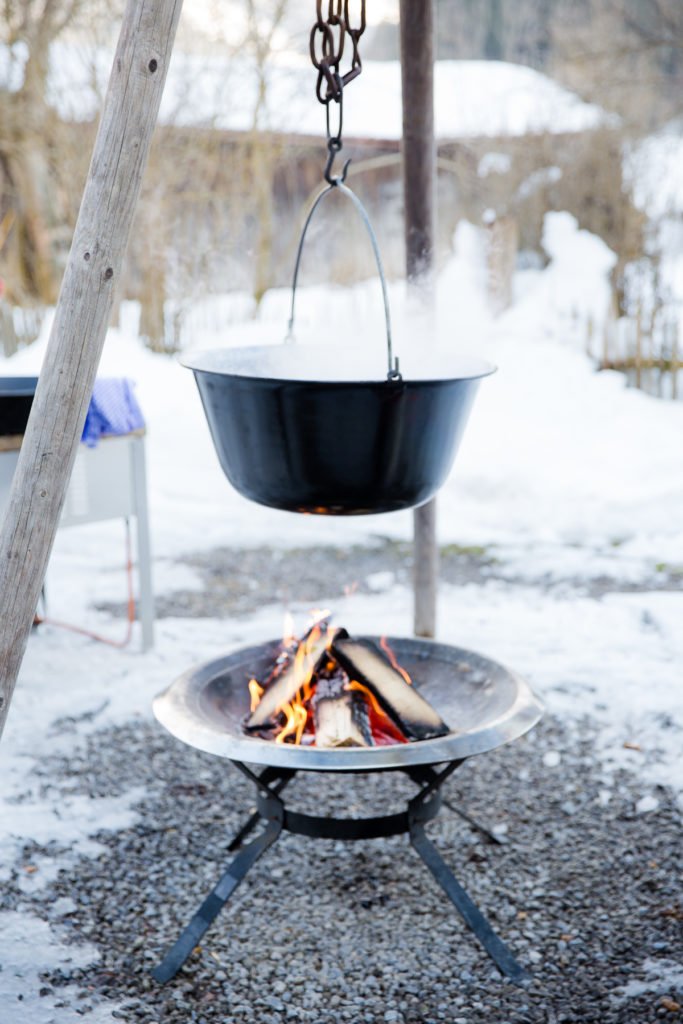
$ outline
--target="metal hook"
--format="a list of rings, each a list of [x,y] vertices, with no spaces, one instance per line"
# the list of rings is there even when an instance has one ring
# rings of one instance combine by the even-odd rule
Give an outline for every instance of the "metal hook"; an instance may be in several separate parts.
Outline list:
[[[351,158],[345,161],[341,174],[336,176],[332,176],[332,168],[337,155],[342,150],[342,143],[340,139],[336,138],[330,138],[328,142],[328,150],[329,154],[326,166],[324,172],[324,178],[331,187],[339,186],[345,182],[348,172],[349,166],[352,162]]]

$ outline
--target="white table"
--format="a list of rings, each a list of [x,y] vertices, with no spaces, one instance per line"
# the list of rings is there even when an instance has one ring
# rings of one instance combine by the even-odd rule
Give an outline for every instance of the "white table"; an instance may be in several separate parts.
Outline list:
[[[154,600],[152,587],[150,538],[147,499],[144,430],[129,434],[102,438],[94,448],[89,448],[83,444],[79,446],[60,521],[60,527],[71,527],[110,519],[135,517],[137,530],[138,613],[141,626],[143,651],[152,647],[154,639]],[[0,516],[4,513],[15,468],[18,460],[21,438],[0,438]]]

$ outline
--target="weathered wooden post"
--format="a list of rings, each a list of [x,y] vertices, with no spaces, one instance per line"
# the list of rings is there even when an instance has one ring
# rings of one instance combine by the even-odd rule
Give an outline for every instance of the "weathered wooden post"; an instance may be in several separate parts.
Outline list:
[[[434,129],[434,0],[400,0],[400,21],[403,110],[403,179],[407,278],[415,300],[430,305],[433,301],[433,274],[435,227],[436,151]],[[417,636],[435,636],[438,569],[438,550],[436,528],[436,500],[432,501],[414,511],[414,631]]]
[[[115,290],[131,228],[149,148],[156,121],[183,0],[128,0],[68,263],[63,280],[47,352],[23,442],[0,539],[0,736],[4,727],[18,672],[22,661],[77,450],[105,338]]]

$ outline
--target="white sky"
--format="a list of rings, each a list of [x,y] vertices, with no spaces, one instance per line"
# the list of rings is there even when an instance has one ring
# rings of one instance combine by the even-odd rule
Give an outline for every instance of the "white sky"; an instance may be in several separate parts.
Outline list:
[[[187,32],[197,31],[216,40],[222,39],[229,43],[238,43],[243,35],[245,23],[244,12],[246,5],[245,0],[193,0],[185,5],[182,17],[183,26]],[[289,0],[286,23],[288,35],[306,46],[309,32],[315,18],[315,0]],[[367,4],[367,26],[369,31],[385,20],[396,22],[399,16],[399,0],[370,0]],[[260,6],[266,19],[273,7],[275,0],[261,0]],[[278,45],[286,45],[285,40],[281,37]],[[359,10],[357,4],[353,10]]]

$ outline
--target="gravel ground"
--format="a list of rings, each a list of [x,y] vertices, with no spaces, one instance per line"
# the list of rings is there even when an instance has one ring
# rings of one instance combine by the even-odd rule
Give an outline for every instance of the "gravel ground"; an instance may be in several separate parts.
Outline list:
[[[410,585],[412,577],[412,544],[379,538],[374,546],[353,546],[345,549],[330,547],[282,550],[265,546],[249,549],[226,548],[186,555],[181,562],[198,572],[203,587],[199,590],[179,590],[156,598],[156,613],[159,618],[170,616],[237,616],[250,614],[268,603],[309,603],[313,606],[336,597],[342,597],[349,586],[362,593],[382,592],[395,584]],[[495,548],[449,546],[441,548],[440,577],[443,582],[461,585],[496,580],[512,583],[519,582],[497,557]],[[611,591],[666,590],[683,590],[683,568],[660,566],[642,583],[627,582],[602,575],[589,579],[544,577],[523,582],[544,588],[570,588],[597,597]],[[124,605],[100,604],[99,609],[125,616]]]
[[[673,795],[662,789],[643,813],[643,789],[635,774],[605,775],[594,755],[594,725],[588,720],[568,728],[548,716],[531,734],[507,747],[467,762],[446,785],[448,799],[506,834],[505,846],[488,845],[446,806],[427,830],[447,862],[534,979],[526,990],[503,980],[403,837],[346,844],[286,835],[256,864],[175,980],[160,988],[149,973],[221,875],[229,859],[225,846],[253,806],[253,788],[230,764],[183,746],[154,724],[139,722],[97,733],[73,757],[41,763],[35,782],[57,806],[61,793],[112,797],[138,786],[146,792],[136,827],[97,835],[107,852],[97,859],[83,858],[32,896],[20,882],[36,857],[60,860],[61,850],[28,845],[0,902],[0,909],[25,909],[49,921],[72,942],[93,942],[102,952],[97,966],[43,974],[43,994],[61,999],[85,1020],[96,1007],[124,1004],[117,1016],[131,1024],[280,1024],[284,1022],[375,1024],[642,1024],[683,1019],[683,971],[674,971],[683,958],[683,897],[681,893],[681,815]],[[248,615],[268,601],[318,603],[356,580],[360,591],[377,592],[411,579],[411,546],[382,540],[374,547],[294,551],[225,549],[185,559],[200,574],[204,590],[176,592],[158,600],[159,615],[190,616]],[[301,775],[288,787],[288,805],[312,812],[361,816],[401,808],[415,787],[399,773],[371,776]],[[442,578],[449,583],[509,578],[490,551],[452,547],[442,551]],[[585,590],[635,589],[604,580],[563,582]],[[659,585],[673,590],[683,585],[681,578],[660,574]]]
[[[26,909],[62,928],[74,943],[88,939],[102,950],[97,966],[42,975],[44,995],[59,993],[85,1021],[93,1008],[121,1001],[120,1020],[150,1024],[279,1024],[284,1021],[419,1024],[527,1024],[636,1024],[679,1019],[683,992],[656,981],[632,998],[622,992],[624,984],[649,978],[646,961],[666,966],[683,958],[681,890],[680,814],[668,792],[658,791],[658,806],[647,814],[635,811],[643,792],[634,776],[623,774],[606,779],[594,762],[591,722],[570,731],[548,718],[522,741],[467,762],[446,786],[448,798],[506,833],[506,846],[489,846],[446,807],[428,831],[448,862],[534,979],[526,991],[502,980],[403,837],[347,844],[285,835],[257,864],[176,979],[162,988],[148,974],[222,872],[227,860],[226,843],[252,805],[252,787],[227,763],[184,747],[153,724],[141,722],[91,735],[87,746],[68,759],[55,758],[39,766],[35,783],[57,801],[60,793],[107,796],[141,785],[147,793],[135,828],[98,834],[107,851],[97,859],[82,859],[33,897],[21,891],[20,880],[36,855],[59,858],[59,850],[28,846],[0,903],[0,909]],[[402,775],[300,775],[288,789],[290,806],[325,813],[367,814],[400,806],[414,787]]]

